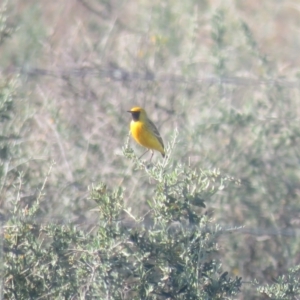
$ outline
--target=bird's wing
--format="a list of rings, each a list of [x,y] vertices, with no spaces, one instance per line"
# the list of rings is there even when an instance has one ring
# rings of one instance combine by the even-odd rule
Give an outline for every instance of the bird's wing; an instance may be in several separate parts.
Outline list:
[[[162,139],[158,130],[152,121],[148,119],[148,121],[147,119],[150,129],[156,137],[164,149],[164,144]]]

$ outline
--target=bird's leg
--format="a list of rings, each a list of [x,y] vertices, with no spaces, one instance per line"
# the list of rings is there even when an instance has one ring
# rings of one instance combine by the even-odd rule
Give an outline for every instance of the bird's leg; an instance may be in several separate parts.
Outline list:
[[[137,159],[141,159],[150,149],[148,149]]]
[[[151,150],[152,154],[151,153],[150,163],[154,154],[154,152],[155,151]]]

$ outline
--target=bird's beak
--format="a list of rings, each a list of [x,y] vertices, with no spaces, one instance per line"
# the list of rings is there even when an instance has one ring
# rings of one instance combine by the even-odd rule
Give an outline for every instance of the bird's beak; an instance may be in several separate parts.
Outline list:
[[[133,112],[129,110],[130,111],[126,111],[129,113]]]

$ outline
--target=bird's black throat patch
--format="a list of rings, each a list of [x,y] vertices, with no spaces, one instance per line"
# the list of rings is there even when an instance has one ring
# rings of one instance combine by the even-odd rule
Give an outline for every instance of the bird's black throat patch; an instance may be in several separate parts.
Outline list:
[[[138,111],[134,112],[131,112],[132,117],[134,121],[138,121],[140,116],[140,112]]]

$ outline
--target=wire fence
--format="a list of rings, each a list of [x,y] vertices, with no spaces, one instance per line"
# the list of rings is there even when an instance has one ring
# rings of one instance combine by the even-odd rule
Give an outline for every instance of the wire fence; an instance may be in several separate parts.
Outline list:
[[[75,68],[61,69],[48,69],[24,67],[25,68],[10,68],[7,70],[1,70],[4,72],[19,74],[30,77],[45,76],[50,76],[56,78],[83,77],[93,77],[104,78],[116,81],[120,81],[129,82],[137,80],[144,81],[169,82],[195,85],[199,84],[216,85],[226,85],[249,86],[275,86],[283,88],[300,88],[300,80],[291,80],[280,78],[259,78],[243,76],[218,76],[211,74],[206,74],[201,77],[196,78],[170,74],[159,75],[149,70],[142,72],[126,70],[112,63],[109,67],[97,66],[87,66]]]

